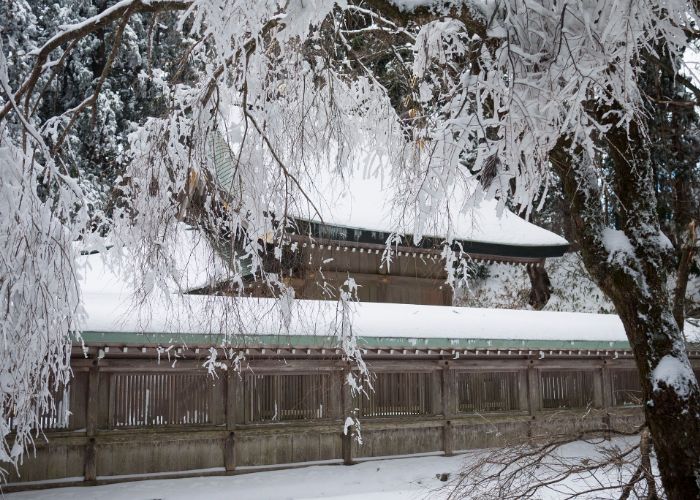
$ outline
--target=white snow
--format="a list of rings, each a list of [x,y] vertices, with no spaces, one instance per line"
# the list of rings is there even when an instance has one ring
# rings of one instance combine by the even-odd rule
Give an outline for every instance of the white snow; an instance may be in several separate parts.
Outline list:
[[[85,294],[84,303],[88,318],[84,327],[85,331],[112,332],[229,333],[245,335],[334,335],[337,303],[330,301],[294,300],[288,328],[283,328],[281,314],[274,299],[214,297],[186,295],[169,297],[169,301],[159,299],[141,308],[134,308],[126,294]],[[577,340],[626,341],[625,332],[617,315],[473,308],[403,304],[357,303],[352,317],[354,333],[361,337],[402,337],[415,338]]]
[[[187,291],[206,286],[226,276],[228,272],[225,264],[218,256],[203,233],[180,222],[177,227],[173,246],[176,250],[169,277],[169,287],[172,292]],[[124,255],[118,260],[114,254],[117,250],[107,250],[106,252],[83,255],[78,258],[76,268],[81,277],[79,281],[83,293],[88,295],[95,294],[129,294],[134,288],[129,266],[130,256],[127,248]]]
[[[606,227],[603,231],[603,243],[609,254],[609,261],[617,258],[618,254],[625,254],[629,256],[634,256],[634,249],[628,238],[623,231]]]
[[[337,335],[338,304],[333,301],[292,300],[281,303],[273,299],[221,297],[172,293],[165,295],[155,293],[142,304],[134,304],[133,288],[125,275],[110,268],[101,254],[80,257],[81,263],[84,307],[87,318],[83,324],[83,331],[99,332],[174,333],[252,335]],[[538,311],[492,308],[480,308],[383,303],[355,303],[352,308],[353,331],[359,337],[399,337],[411,339],[445,338],[450,339],[553,340],[627,341],[621,321],[617,315],[570,312]],[[193,256],[181,271],[190,284],[200,282],[196,277],[206,267],[192,249],[185,251]],[[686,334],[692,339],[700,336],[700,329],[686,323]],[[206,268],[205,277],[212,273]]]
[[[476,275],[469,280],[468,285],[457,289],[455,305],[486,308],[531,309],[528,301],[531,285],[525,266],[500,263],[491,264],[478,264]],[[579,253],[572,252],[557,258],[548,258],[544,264],[552,285],[552,294],[544,309],[548,311],[567,311],[587,313],[614,313],[614,307],[601,290],[586,271]]]
[[[151,298],[142,304],[134,304],[132,288],[124,276],[109,268],[100,254],[81,256],[84,288],[83,299],[87,318],[83,326],[84,331],[103,332],[172,333],[260,335],[336,335],[338,309],[335,301],[293,300],[282,309],[275,299],[245,298],[153,293]],[[624,341],[627,336],[617,315],[418,305],[406,304],[358,303],[353,305],[352,321],[355,334],[361,337],[401,337],[414,338],[579,340]],[[186,268],[183,272],[193,284],[200,263],[195,260],[194,269]]]
[[[694,342],[700,342],[700,323],[697,322],[697,320],[692,321],[694,322],[686,321],[684,329],[684,334],[689,341]]]
[[[343,428],[343,434],[346,435],[348,434],[348,430],[354,425],[355,425],[355,421],[352,417],[348,416],[345,420]]]
[[[663,382],[666,386],[674,388],[677,394],[681,397],[686,397],[689,393],[689,383],[695,378],[691,367],[677,358],[670,355],[666,355],[660,361],[652,373],[651,378],[654,390],[659,390],[659,382]]]
[[[434,490],[444,484],[437,479],[436,475],[457,470],[464,458],[459,456],[447,458],[438,456],[366,462],[347,467],[340,465],[314,466],[305,468],[251,473],[237,476],[220,476],[179,479],[152,480],[92,487],[74,487],[6,495],[7,500],[51,499],[56,500],[192,500],[196,499],[219,500],[256,500],[319,499],[406,500],[426,498],[443,498],[447,495],[434,496]]]
[[[332,225],[384,232],[396,231],[401,234],[413,234],[416,222],[407,217],[412,211],[392,205],[396,195],[395,187],[378,174],[364,173],[359,168],[344,180],[334,179],[316,179],[315,184],[304,188],[313,205],[306,200],[299,202],[296,211],[300,217]],[[425,236],[444,238],[450,233],[455,239],[508,245],[529,246],[568,245],[567,241],[554,233],[530,223],[505,208],[499,216],[496,200],[485,200],[472,206],[470,200],[463,210],[462,205],[469,200],[469,194],[455,188],[454,197],[441,210],[440,219],[427,222]],[[314,211],[314,205],[319,210],[321,217]]]
[[[420,7],[431,6],[437,3],[435,0],[391,0],[389,1],[400,9],[404,11],[412,11]]]

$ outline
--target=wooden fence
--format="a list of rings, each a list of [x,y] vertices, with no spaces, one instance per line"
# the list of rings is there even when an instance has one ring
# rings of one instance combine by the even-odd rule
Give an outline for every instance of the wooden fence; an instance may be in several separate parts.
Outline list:
[[[364,384],[365,394],[353,394],[346,381],[353,368],[338,356],[324,351],[299,350],[287,356],[263,349],[243,363],[240,372],[218,369],[213,377],[203,367],[203,359],[182,357],[177,363],[156,361],[144,348],[133,355],[126,350],[91,349],[94,358],[73,357],[74,378],[58,405],[67,418],[53,418],[46,433],[48,441],[37,439],[35,456],[31,452],[17,472],[11,472],[9,490],[43,486],[57,481],[63,484],[91,484],[148,477],[238,473],[274,466],[285,467],[312,462],[347,463],[374,457],[422,453],[452,454],[465,449],[500,445],[550,433],[609,428],[629,428],[641,424],[640,389],[631,357],[561,355],[539,357],[536,352],[485,352],[462,360],[440,354],[411,356],[404,351],[379,351],[365,357],[373,374]],[[361,419],[362,445],[343,432],[347,415]]]

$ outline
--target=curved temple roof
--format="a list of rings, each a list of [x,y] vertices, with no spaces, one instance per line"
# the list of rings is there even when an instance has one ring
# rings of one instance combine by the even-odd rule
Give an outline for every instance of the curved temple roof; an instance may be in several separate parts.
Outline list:
[[[411,211],[394,206],[393,202],[396,198],[396,188],[376,174],[369,174],[358,168],[343,180],[323,172],[312,179],[301,179],[302,188],[295,193],[289,211],[293,217],[310,223],[308,227],[301,225],[299,233],[327,239],[385,245],[392,232],[402,234],[405,246],[435,247],[449,235],[461,244],[466,253],[498,256],[540,258],[562,256],[568,248],[568,243],[564,238],[531,223],[504,208],[499,215],[496,200],[486,200],[462,210],[461,189],[453,189],[454,199],[444,204],[439,219],[422,224],[426,234],[417,243],[412,236],[418,226],[411,218]],[[232,154],[222,137],[214,135],[213,158],[220,186],[225,190],[230,186],[233,171]]]
[[[328,225],[363,230],[367,232],[381,232],[388,233],[395,229],[402,234],[412,234],[412,223],[401,218],[400,211],[393,207],[391,201],[394,197],[394,187],[386,186],[379,177],[362,177],[357,175],[344,182],[327,181],[311,188],[309,196],[322,213],[320,218],[308,203],[300,202],[298,212],[303,218]],[[505,208],[499,217],[496,200],[483,201],[463,212],[457,208],[458,204],[456,199],[454,204],[445,204],[446,216],[425,225],[428,229],[425,237],[443,239],[449,232],[456,240],[495,245],[531,247],[565,247],[569,244],[565,239],[547,230],[528,222]]]

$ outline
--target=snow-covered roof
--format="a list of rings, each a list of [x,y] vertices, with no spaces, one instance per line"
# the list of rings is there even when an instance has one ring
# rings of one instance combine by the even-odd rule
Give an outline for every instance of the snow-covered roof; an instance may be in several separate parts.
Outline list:
[[[329,225],[383,232],[397,231],[402,234],[414,234],[414,224],[407,211],[393,205],[395,188],[378,176],[366,175],[356,172],[353,176],[342,181],[321,179],[304,191],[311,201],[300,201],[296,207],[297,215],[305,219]],[[465,210],[461,210],[461,200],[454,199],[452,203],[445,203],[443,213],[437,220],[426,222],[426,236],[442,239],[450,233],[454,239],[468,241],[514,246],[567,246],[567,240],[552,232],[528,222],[505,208],[499,213],[496,200],[484,200]]]
[[[88,332],[117,332],[138,334],[161,333],[172,334],[175,342],[178,334],[248,336],[304,336],[337,337],[339,317],[338,304],[334,301],[292,300],[286,303],[264,298],[238,298],[154,292],[144,303],[134,304],[133,287],[126,276],[105,265],[102,255],[95,254],[81,257],[83,296],[86,318],[82,330]],[[626,337],[619,318],[614,315],[471,308],[401,304],[353,303],[350,312],[355,335],[366,338],[535,340],[625,342]],[[195,267],[201,263],[195,260],[190,263]]]
[[[188,295],[171,297],[169,301],[157,300],[142,308],[134,308],[129,298],[118,294],[85,294],[85,307],[88,317],[84,329],[87,340],[109,340],[104,334],[121,333],[120,342],[177,344],[197,342],[219,344],[223,341],[235,345],[263,344],[276,345],[338,345],[341,319],[337,302],[297,300],[281,305],[272,298],[237,298]],[[600,314],[374,303],[358,303],[353,306],[350,315],[353,332],[360,344],[389,347],[506,348],[552,348],[585,349],[628,348],[627,338],[619,316],[610,314]],[[693,341],[700,339],[700,329],[686,323],[686,335]]]
[[[143,302],[135,305],[134,284],[128,275],[108,265],[110,255],[96,254],[80,256],[79,266],[86,319],[81,329],[86,332],[117,332],[133,334],[171,334],[175,343],[178,334],[206,335],[257,336],[337,337],[340,315],[338,302],[291,299],[287,301],[263,298],[239,298],[199,295],[183,295],[175,292],[194,286],[205,286],[212,275],[210,250],[201,236],[183,226],[178,238],[181,255],[172,274],[180,277],[180,282],[164,292],[155,291]],[[474,308],[382,303],[351,303],[350,312],[354,334],[364,339],[406,339],[409,344],[416,345],[417,339],[478,339],[500,341],[572,341],[626,342],[626,336],[621,322],[617,315]],[[700,329],[687,324],[687,334],[692,338],[700,337]]]
[[[397,187],[383,167],[385,162],[366,153],[359,155],[353,168],[340,174],[332,172],[330,167],[300,176],[291,186],[289,205],[285,202],[287,214],[299,219],[372,232],[401,234],[442,239],[449,238],[462,241],[521,247],[559,247],[557,255],[562,255],[569,243],[559,235],[530,223],[507,209],[498,210],[497,200],[480,200],[474,193],[479,191],[475,178],[462,178],[447,189],[449,199],[435,200],[424,203],[438,203],[434,219],[417,221],[413,210],[398,203]],[[221,136],[214,135],[212,158],[220,186],[225,190],[231,189],[234,169],[230,148]],[[275,213],[274,207],[268,209]],[[419,211],[431,212],[427,209]]]
[[[173,240],[170,244],[173,251],[173,261],[167,271],[168,288],[173,292],[194,290],[208,286],[227,276],[228,268],[210,244],[203,232],[179,222],[174,229]],[[128,266],[119,267],[120,262],[129,262],[131,258],[128,249],[124,249],[124,254],[119,257],[115,248],[106,251],[78,257],[77,269],[81,277],[80,283],[83,294],[94,295],[114,294],[130,296],[141,279],[129,274],[135,271]],[[105,247],[109,247],[108,242]]]
[[[160,300],[149,305],[146,310],[135,309],[127,296],[112,293],[98,294],[87,293],[85,297],[85,307],[88,317],[83,330],[100,332],[213,334],[222,330],[243,335],[327,336],[337,334],[338,304],[333,301],[296,300],[292,302],[288,325],[284,324],[282,311],[273,298],[237,298],[190,295],[171,297],[170,303]],[[354,332],[359,337],[443,338],[466,339],[608,341],[627,341],[620,319],[616,315],[473,308],[381,303],[359,303],[353,305],[351,315]]]

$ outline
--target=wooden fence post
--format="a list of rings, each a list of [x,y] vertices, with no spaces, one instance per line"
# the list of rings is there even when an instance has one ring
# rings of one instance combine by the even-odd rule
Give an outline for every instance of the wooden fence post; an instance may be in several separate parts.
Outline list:
[[[336,366],[330,373],[330,378],[328,398],[328,417],[335,419],[339,419],[344,417],[344,398],[343,394],[344,388],[344,373],[343,369]]]
[[[456,382],[454,373],[450,368],[450,362],[445,360],[442,369],[442,413],[445,420],[443,428],[443,449],[446,457],[454,455],[454,429],[450,419],[456,412]]]
[[[344,465],[353,465],[352,451],[353,441],[355,434],[355,425],[345,427],[345,420],[353,415],[353,397],[351,388],[348,382],[348,378],[351,374],[349,362],[344,368],[342,372],[342,381],[341,379],[342,394],[343,430],[341,437],[341,448],[342,458]]]
[[[224,448],[224,467],[227,472],[233,472],[236,468],[236,442],[234,429],[238,420],[238,416],[240,411],[241,389],[242,391],[240,374],[234,370],[231,365],[227,371],[226,388],[226,398],[225,411],[226,427],[229,432],[225,439]]]
[[[611,428],[610,409],[613,405],[612,396],[612,389],[611,376],[607,360],[603,360],[603,363],[601,371],[602,399],[602,406],[605,410],[605,414],[603,418],[604,425],[607,430],[604,436],[606,440],[610,440],[611,436],[610,430]]]
[[[225,468],[226,471],[229,472],[235,471],[236,467],[236,445],[235,432],[229,432],[225,442],[224,456]]]
[[[607,406],[605,400],[605,382],[607,371],[604,363],[601,368],[593,371],[593,406],[596,408],[606,408]]]
[[[97,469],[96,465],[97,459],[97,447],[95,437],[96,436],[99,408],[99,359],[95,359],[89,371],[88,386],[88,395],[86,407],[86,433],[88,440],[84,455],[84,482],[95,482],[97,478]]]
[[[518,403],[518,410],[525,412],[529,412],[530,408],[529,407],[529,371],[526,366],[526,370],[519,370],[517,373]]]
[[[607,360],[603,360],[603,363],[601,371],[602,393],[602,407],[607,410],[613,406],[612,395],[612,385],[611,378],[610,367]]]
[[[354,463],[352,455],[352,444],[355,434],[355,426],[353,425],[346,428],[345,427],[341,437],[342,443],[342,457],[344,465],[353,465]]]
[[[454,456],[454,428],[451,421],[447,419],[443,428],[443,447],[445,456]]]
[[[225,410],[226,427],[230,432],[235,428],[236,418],[236,404],[238,384],[236,378],[239,376],[231,366],[227,371],[226,403]]]
[[[454,414],[456,409],[456,401],[455,378],[454,374],[451,370],[449,361],[444,361],[442,368],[442,406],[441,410],[444,417],[447,419],[451,418]]]
[[[529,413],[534,420],[536,412],[540,410],[540,384],[538,371],[534,365],[534,360],[530,360],[527,371],[527,386],[528,408]]]
[[[85,448],[84,477],[84,481],[88,483],[95,483],[97,478],[96,471],[96,448],[95,437],[89,438]]]

